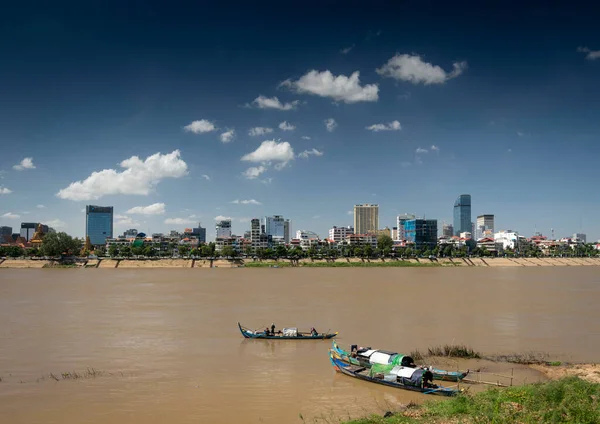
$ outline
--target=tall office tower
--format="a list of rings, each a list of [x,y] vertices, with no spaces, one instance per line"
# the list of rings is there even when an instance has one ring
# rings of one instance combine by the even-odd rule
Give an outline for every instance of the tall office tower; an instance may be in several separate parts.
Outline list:
[[[484,214],[486,215],[481,215],[477,217],[476,230],[476,239],[478,240],[485,237],[489,237],[494,238],[494,214]]]
[[[220,221],[216,223],[216,238],[230,238],[232,234],[231,225],[231,219],[226,219]]]
[[[192,230],[192,234],[196,237],[197,237],[199,243],[206,243],[206,228],[202,227],[200,221],[197,228],[193,228]]]
[[[376,204],[360,204],[354,206],[354,226],[355,234],[375,234],[379,227],[379,206]]]
[[[405,223],[410,220],[414,220],[416,218],[415,215],[411,214],[402,214],[397,216],[397,239],[395,240],[406,240],[406,238]]]
[[[471,195],[467,194],[461,194],[456,200],[454,206],[454,218],[453,227],[454,235],[459,235],[464,232],[472,232],[471,209]]]
[[[273,240],[277,240],[278,242],[285,241],[286,233],[286,220],[280,215],[275,215],[273,216],[267,216],[264,218],[265,232],[266,235],[271,237]],[[287,236],[289,239],[289,219],[288,222],[288,232]]]
[[[87,205],[86,208],[86,237],[89,237],[91,244],[95,246],[105,245],[107,238],[113,238],[113,207],[111,206],[103,207],[105,206]]]

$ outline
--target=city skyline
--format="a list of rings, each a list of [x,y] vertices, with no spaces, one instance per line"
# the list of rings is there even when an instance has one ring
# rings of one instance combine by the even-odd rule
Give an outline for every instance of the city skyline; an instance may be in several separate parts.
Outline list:
[[[325,237],[330,227],[352,226],[354,204],[379,204],[379,226],[393,228],[398,214],[409,213],[438,220],[438,228],[454,222],[452,205],[461,192],[472,195],[471,221],[482,214],[495,214],[495,228],[563,237],[586,232],[589,241],[600,240],[600,197],[594,188],[600,163],[600,121],[600,37],[589,5],[546,6],[542,17],[535,5],[520,5],[519,17],[503,5],[476,8],[440,4],[432,15],[428,4],[371,3],[374,15],[328,4],[319,6],[320,14],[291,15],[282,20],[272,8],[247,5],[190,5],[185,14],[170,12],[157,2],[131,7],[126,21],[108,5],[85,4],[73,11],[66,5],[7,5],[0,20],[5,42],[0,45],[0,52],[7,61],[0,70],[0,226],[20,227],[20,222],[40,222],[78,237],[85,237],[85,204],[114,206],[114,235],[135,227],[147,233],[166,233],[203,223],[209,239],[215,239],[215,222],[231,217],[233,233],[243,235],[253,218],[279,214],[293,221],[293,232],[304,228]],[[435,32],[419,24],[426,18]],[[216,17],[227,15],[227,27]],[[505,35],[507,21],[512,31]]]

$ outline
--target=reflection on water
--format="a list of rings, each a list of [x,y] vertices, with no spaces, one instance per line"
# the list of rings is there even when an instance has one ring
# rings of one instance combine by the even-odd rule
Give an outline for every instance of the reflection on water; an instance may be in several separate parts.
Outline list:
[[[305,417],[360,416],[370,412],[381,412],[412,401],[423,401],[423,395],[366,383],[334,373],[327,354],[330,341],[245,340],[238,331],[237,322],[252,327],[271,324],[340,332],[339,342],[345,346],[355,343],[406,352],[444,343],[463,343],[485,352],[541,351],[563,355],[574,361],[596,361],[600,343],[595,301],[600,295],[597,267],[533,269],[362,269],[82,270],[0,270],[0,414],[9,423],[100,423],[295,422],[300,412]],[[40,376],[68,371],[84,371],[88,366],[112,374],[93,379],[57,382]],[[521,370],[523,378],[535,380],[537,375]]]

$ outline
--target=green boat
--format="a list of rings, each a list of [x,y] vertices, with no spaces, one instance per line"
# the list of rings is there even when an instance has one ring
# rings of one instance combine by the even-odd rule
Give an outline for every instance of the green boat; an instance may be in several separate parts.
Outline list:
[[[379,367],[384,366],[393,367],[397,366],[408,367],[415,367],[414,360],[410,356],[390,351],[367,348],[357,348],[355,352],[348,352],[339,347],[335,340],[332,344],[332,350],[336,352],[338,357],[343,361],[351,365],[359,366],[369,368],[376,364]],[[469,374],[469,370],[465,371],[449,371],[432,367],[423,367],[432,372],[435,380],[459,382]]]

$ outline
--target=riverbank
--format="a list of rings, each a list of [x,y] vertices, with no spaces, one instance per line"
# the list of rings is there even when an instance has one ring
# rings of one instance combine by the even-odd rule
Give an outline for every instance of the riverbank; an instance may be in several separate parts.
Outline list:
[[[525,267],[548,266],[600,266],[600,258],[439,258],[431,260],[426,258],[412,259],[374,259],[352,258],[324,259],[306,259],[292,260],[284,259],[276,260],[228,259],[112,259],[89,259],[79,258],[67,263],[59,261],[40,259],[9,259],[0,259],[0,268],[53,268],[62,267],[85,268],[207,268],[270,267]]]
[[[526,423],[548,422],[563,423],[600,423],[600,364],[577,364],[564,366],[534,365],[530,367],[543,372],[551,381],[504,388],[491,388],[483,392],[472,394],[467,393],[447,400],[429,401],[422,405],[409,404],[401,407],[395,412],[387,412],[383,417],[374,415],[361,419],[350,421],[346,424],[377,424],[434,423],[440,424],[453,423],[511,423],[515,422]]]

